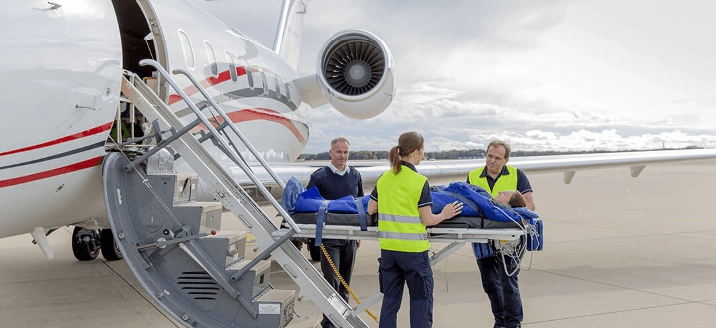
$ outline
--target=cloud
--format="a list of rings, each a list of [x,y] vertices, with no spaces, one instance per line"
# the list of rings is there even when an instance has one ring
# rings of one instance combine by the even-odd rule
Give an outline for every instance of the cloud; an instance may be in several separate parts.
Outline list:
[[[515,149],[560,150],[616,150],[715,146],[713,124],[716,119],[716,98],[712,95],[716,66],[710,64],[716,53],[713,42],[704,42],[715,25],[707,16],[715,5],[703,2],[660,0],[658,6],[648,2],[594,1],[427,1],[368,0],[359,2],[344,0],[313,0],[304,19],[304,32],[299,74],[313,74],[319,48],[337,31],[348,28],[366,29],[383,38],[393,52],[398,77],[396,98],[384,113],[368,120],[354,120],[343,116],[327,105],[310,110],[311,133],[305,153],[325,152],[327,143],[335,136],[348,136],[353,150],[387,150],[395,144],[400,133],[413,130],[425,135],[427,151],[481,148],[494,138],[506,139]],[[266,45],[271,45],[275,35],[281,1],[275,0],[237,4],[233,2],[208,2],[195,0],[205,6],[215,6],[223,19]]]
[[[413,130],[423,134],[426,139],[426,151],[440,151],[483,148],[493,139],[502,139],[509,142],[515,150],[572,151],[643,149],[680,148],[693,146],[716,147],[716,137],[705,131],[687,128],[668,119],[656,118],[642,122],[611,114],[595,111],[571,110],[525,111],[519,108],[475,101],[471,98],[464,100],[464,92],[443,87],[430,82],[420,82],[402,87],[400,95],[383,114],[368,120],[354,120],[345,117],[326,105],[313,111],[312,135],[305,152],[309,153],[323,151],[323,145],[337,135],[349,137],[353,150],[387,150],[395,144],[400,133]]]

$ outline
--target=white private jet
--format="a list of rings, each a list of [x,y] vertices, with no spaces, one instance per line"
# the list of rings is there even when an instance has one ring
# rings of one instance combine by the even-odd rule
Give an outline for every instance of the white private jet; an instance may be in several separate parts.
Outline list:
[[[268,283],[266,265],[240,260],[241,238],[210,236],[218,228],[216,204],[196,200],[215,200],[236,214],[256,237],[259,262],[271,254],[301,286],[301,290],[335,322],[346,327],[367,327],[362,322],[290,243],[284,243],[292,234],[275,235],[276,228],[248,195],[253,192],[268,198],[281,192],[282,183],[294,175],[304,182],[315,168],[290,164],[301,152],[309,138],[308,110],[326,103],[351,118],[364,119],[379,115],[395,96],[393,60],[386,44],[370,32],[359,30],[342,30],[329,39],[319,53],[316,75],[302,77],[297,74],[301,19],[306,12],[305,1],[285,0],[275,44],[270,50],[185,0],[41,1],[7,1],[3,2],[0,59],[3,81],[0,96],[5,137],[0,144],[0,238],[30,233],[49,259],[53,257],[45,236],[60,226],[74,226],[72,249],[78,260],[93,260],[100,251],[107,260],[126,259],[135,275],[156,302],[187,327],[285,327],[291,319],[292,292],[276,293]],[[629,165],[635,177],[646,164],[674,160],[690,160],[716,157],[714,150],[688,150],[539,158],[510,162],[527,172],[564,171],[567,184],[578,169]],[[464,180],[468,171],[476,167],[472,160],[421,164],[421,172],[432,178]],[[384,164],[359,167],[368,185],[388,168]],[[187,213],[173,209],[186,205],[197,209],[200,222],[193,227]],[[191,174],[174,174],[183,168],[200,173],[202,184]],[[253,168],[273,164],[274,170]],[[221,138],[217,129],[229,135]]]
[[[225,110],[229,117],[251,142],[254,148],[269,162],[289,162],[297,157],[307,142],[309,130],[306,114],[310,108],[328,103],[346,115],[355,118],[369,118],[383,111],[394,97],[392,60],[385,44],[371,33],[363,31],[343,31],[328,41],[321,59],[326,65],[320,74],[301,78],[296,73],[300,37],[301,3],[285,5],[284,18],[275,49],[268,49],[186,1],[73,1],[60,2],[32,1],[7,1],[1,15],[6,27],[1,33],[4,84],[1,94],[4,132],[13,137],[4,139],[0,148],[0,195],[4,218],[0,223],[0,238],[30,232],[36,227],[54,227],[72,225],[108,228],[102,193],[101,162],[108,152],[106,144],[114,122],[130,121],[118,111],[120,104],[124,105],[121,87],[124,70],[155,84],[157,79],[154,67],[140,65],[140,59],[153,59],[167,69],[183,68],[191,72]],[[156,93],[182,117],[189,109],[177,94],[159,76]],[[333,74],[332,56],[354,55],[344,68],[350,75]],[[124,125],[126,139],[144,135],[138,123],[130,127],[135,121]],[[185,79],[178,82],[189,96],[196,96],[198,90]],[[32,130],[20,123],[29,120]]]

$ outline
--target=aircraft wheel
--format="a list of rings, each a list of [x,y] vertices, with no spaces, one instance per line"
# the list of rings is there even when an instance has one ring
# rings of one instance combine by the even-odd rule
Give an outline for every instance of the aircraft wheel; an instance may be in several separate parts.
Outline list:
[[[100,251],[101,245],[100,239],[98,233],[94,231],[79,227],[75,227],[72,237],[72,248],[75,258],[80,261],[87,261],[94,260],[98,255]]]
[[[101,241],[101,251],[104,258],[108,261],[115,261],[123,259],[123,256],[120,251],[117,244],[111,229],[102,229],[100,233]]]
[[[315,239],[309,239],[307,244],[307,248],[308,248],[310,254],[311,260],[316,261],[320,261],[321,257],[320,255],[321,251],[319,246],[315,246],[314,243],[315,243]]]

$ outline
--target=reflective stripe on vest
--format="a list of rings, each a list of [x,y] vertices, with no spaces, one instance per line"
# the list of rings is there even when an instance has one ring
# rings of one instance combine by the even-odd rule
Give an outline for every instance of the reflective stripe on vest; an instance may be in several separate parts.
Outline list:
[[[404,233],[396,233],[379,231],[378,233],[378,237],[381,238],[393,239],[414,240],[427,240],[427,234],[416,233],[412,234]]]
[[[474,170],[469,173],[469,180],[470,184],[476,185],[481,187],[490,193],[494,197],[498,196],[500,191],[517,190],[517,168],[510,166],[505,166],[510,174],[504,175],[500,175],[491,189],[487,180],[487,176],[480,178],[481,173],[486,169],[485,167]]]
[[[386,221],[394,222],[407,223],[422,223],[422,222],[419,216],[417,217],[405,216],[386,214],[382,214],[381,220]]]
[[[422,223],[417,205],[427,178],[419,174],[408,167],[403,166],[400,173],[396,175],[391,170],[384,173],[379,179],[376,184],[379,199],[378,204],[378,232],[381,249],[406,252],[422,252],[428,250],[430,246],[427,236],[426,228]]]

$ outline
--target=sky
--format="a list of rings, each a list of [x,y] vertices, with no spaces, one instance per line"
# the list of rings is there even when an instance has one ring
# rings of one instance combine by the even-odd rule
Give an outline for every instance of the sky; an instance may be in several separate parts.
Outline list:
[[[716,44],[712,35],[716,28],[716,0],[603,0],[481,1],[311,0],[304,21],[299,74],[314,74],[318,51],[330,36],[343,29],[358,28],[370,31],[385,41],[392,52],[398,77],[396,94],[392,103],[382,114],[367,120],[349,119],[328,106],[315,107],[310,113],[311,131],[304,154],[328,151],[331,138],[343,135],[351,142],[351,150],[387,150],[396,145],[400,133],[415,130],[425,136],[425,151],[484,148],[493,139],[504,139],[516,150],[574,151],[679,148],[694,146],[716,148]],[[281,5],[280,0],[250,1],[196,1],[205,9],[270,48],[275,37]]]

